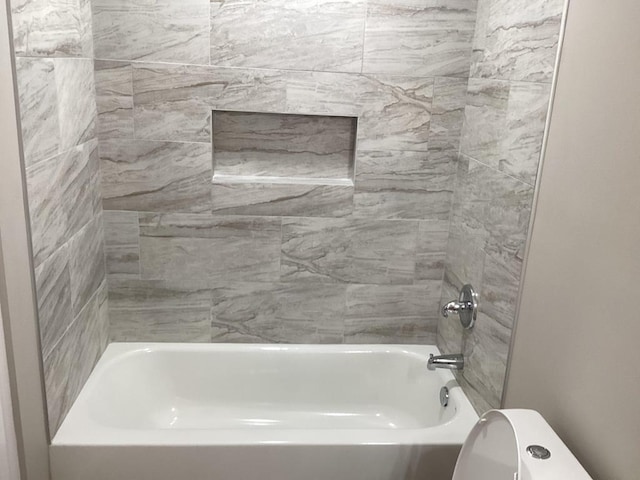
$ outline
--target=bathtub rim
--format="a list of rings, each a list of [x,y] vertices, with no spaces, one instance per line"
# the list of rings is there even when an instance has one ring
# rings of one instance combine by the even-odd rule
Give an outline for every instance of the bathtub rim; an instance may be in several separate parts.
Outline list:
[[[300,445],[461,445],[478,418],[477,414],[451,372],[446,370],[428,371],[426,365],[430,352],[437,356],[440,352],[436,345],[376,344],[245,344],[122,342],[110,343],[104,352],[52,441],[51,446],[174,446]],[[456,410],[451,419],[439,425],[421,428],[389,429],[217,429],[126,429],[107,426],[92,419],[86,412],[88,399],[94,386],[100,379],[101,373],[117,362],[121,362],[130,356],[160,351],[164,351],[229,352],[254,351],[279,351],[337,353],[398,353],[417,357],[424,362],[425,374],[436,374],[449,389],[450,399]]]

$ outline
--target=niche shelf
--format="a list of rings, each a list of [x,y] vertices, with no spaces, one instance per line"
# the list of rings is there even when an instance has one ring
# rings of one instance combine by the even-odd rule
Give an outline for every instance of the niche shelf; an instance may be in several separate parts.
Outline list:
[[[357,117],[352,117],[225,111],[213,111],[213,134],[214,170],[212,190],[213,212],[220,214],[255,215],[344,216],[352,212],[355,147],[357,127]]]

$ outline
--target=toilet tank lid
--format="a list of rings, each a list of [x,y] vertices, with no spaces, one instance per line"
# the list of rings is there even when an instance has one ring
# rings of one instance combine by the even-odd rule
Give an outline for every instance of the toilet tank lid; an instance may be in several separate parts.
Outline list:
[[[503,424],[507,421],[511,428],[511,432],[506,436],[503,431],[502,438],[498,439],[497,444],[504,444],[504,448],[511,446],[514,440],[517,451],[517,477],[511,477],[520,480],[565,480],[569,478],[573,480],[593,480],[564,443],[541,415],[536,410],[522,409],[506,409],[504,410],[490,410],[482,416],[472,431],[460,454],[456,468],[456,474],[459,469],[459,464],[467,460],[473,448],[468,448],[467,442],[475,436],[482,434],[487,434],[487,426],[493,424]],[[462,476],[454,475],[454,480],[468,480]],[[547,450],[550,455],[546,458],[535,457],[546,457]]]

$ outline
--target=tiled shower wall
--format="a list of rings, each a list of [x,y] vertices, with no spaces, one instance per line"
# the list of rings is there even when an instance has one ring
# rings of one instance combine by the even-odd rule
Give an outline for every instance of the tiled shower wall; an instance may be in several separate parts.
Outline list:
[[[100,160],[103,182],[111,339],[117,341],[265,342],[380,342],[433,343],[435,339],[452,199],[476,15],[476,0],[213,1],[207,0],[93,0],[93,24]],[[349,178],[338,185],[317,179],[325,165],[320,157],[315,171],[307,165],[294,166],[286,181],[257,179],[237,181],[217,177],[212,159],[212,110],[358,117],[357,150]],[[299,181],[299,176],[312,177],[314,181]]]
[[[90,5],[87,0],[65,0],[54,2],[39,0],[11,0],[12,16],[29,210],[43,361],[50,432],[55,432],[105,347],[108,339],[107,297],[97,137]]]
[[[434,343],[437,335],[442,350],[467,354],[467,367],[460,381],[479,410],[499,404],[526,232],[560,22],[561,1],[555,0],[381,0],[270,2],[177,0],[12,0],[12,11],[48,405],[52,433],[56,430],[107,342],[109,321],[111,340]],[[346,183],[290,181],[213,182],[212,110],[358,117],[357,152]],[[475,331],[462,333],[453,321],[438,321],[438,303],[455,297],[460,284],[471,281],[481,291],[483,308]],[[290,177],[322,177],[307,165],[290,168]],[[107,314],[104,249],[107,257],[109,320]]]
[[[464,118],[443,289],[443,302],[456,298],[463,283],[472,283],[480,295],[480,311],[475,329],[462,332],[458,322],[441,319],[438,326],[438,346],[447,353],[465,352],[465,370],[457,377],[478,412],[499,407],[515,313],[528,225],[548,106],[564,0],[479,0],[477,25],[473,42],[473,52]]]

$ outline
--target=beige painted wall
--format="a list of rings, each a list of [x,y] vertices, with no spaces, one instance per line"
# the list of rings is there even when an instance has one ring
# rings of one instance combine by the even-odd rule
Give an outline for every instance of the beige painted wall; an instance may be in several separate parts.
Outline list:
[[[538,200],[505,399],[505,407],[526,407],[540,410],[596,480],[640,480],[640,222],[640,40],[640,3],[636,0],[576,0],[570,4],[566,35]]]

